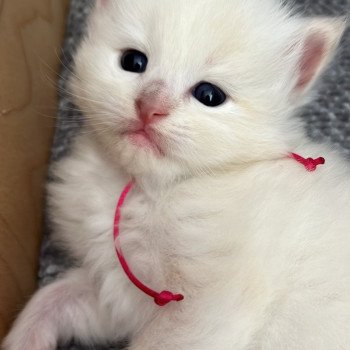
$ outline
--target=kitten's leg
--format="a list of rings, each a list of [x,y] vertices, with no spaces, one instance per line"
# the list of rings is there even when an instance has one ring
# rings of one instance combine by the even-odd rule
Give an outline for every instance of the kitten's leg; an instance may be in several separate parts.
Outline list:
[[[189,335],[192,331],[196,331],[196,329],[183,329],[183,333],[182,336],[179,335],[175,337],[170,333],[167,334],[168,338],[166,341],[162,336],[159,340],[156,334],[150,334],[146,337],[139,338],[128,347],[127,350],[197,350],[241,350],[248,348],[245,346],[237,346],[232,342],[231,338],[227,336],[225,343],[222,339],[218,338],[216,343],[211,332],[207,334],[203,332],[201,340],[191,340],[191,336]]]
[[[181,307],[174,305],[170,306],[168,310],[160,311],[162,314],[150,321],[140,333],[135,335],[128,350],[211,350],[215,349],[222,350],[240,350],[247,349],[251,335],[255,335],[244,316],[240,319],[242,324],[237,323],[237,327],[234,327],[232,321],[227,314],[220,316],[222,312],[209,308],[202,307],[203,304],[198,305],[199,309],[191,307],[191,301],[187,300],[187,304],[184,303]]]
[[[61,279],[45,287],[37,292],[19,316],[1,348],[5,350],[52,350],[56,349],[58,339],[65,341],[73,337],[83,341],[100,340],[103,336],[103,323],[99,316],[98,305],[94,290],[87,277],[83,269],[75,269],[68,273]]]
[[[144,329],[141,334],[132,339],[130,346],[126,349],[131,350],[211,350],[215,349],[226,350],[228,348],[213,345],[213,335],[209,331],[210,336],[206,335],[205,326],[198,329],[194,323],[180,322],[176,322],[176,315],[175,318],[161,318]]]

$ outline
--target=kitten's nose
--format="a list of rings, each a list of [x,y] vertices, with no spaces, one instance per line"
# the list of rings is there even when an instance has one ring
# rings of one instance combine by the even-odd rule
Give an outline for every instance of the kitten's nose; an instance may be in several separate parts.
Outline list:
[[[170,106],[164,100],[161,96],[144,96],[136,99],[136,106],[139,118],[145,123],[145,125],[153,123],[169,115]]]

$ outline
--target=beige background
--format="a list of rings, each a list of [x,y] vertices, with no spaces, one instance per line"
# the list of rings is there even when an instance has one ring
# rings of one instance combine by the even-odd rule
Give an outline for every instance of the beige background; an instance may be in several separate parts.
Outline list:
[[[56,90],[55,86],[59,64],[60,45],[63,37],[68,0],[0,0],[0,340],[7,331],[9,324],[14,318],[17,312],[36,287],[36,275],[43,216],[42,212],[44,193],[44,182],[53,132],[56,103]]]

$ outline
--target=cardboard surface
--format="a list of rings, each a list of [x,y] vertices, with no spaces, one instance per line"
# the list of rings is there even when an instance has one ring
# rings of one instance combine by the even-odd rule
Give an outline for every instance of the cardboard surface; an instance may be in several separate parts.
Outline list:
[[[68,0],[0,0],[0,171],[0,339],[5,335],[17,312],[36,288],[36,276],[43,217],[44,186],[52,138],[54,129],[57,99],[55,86],[58,76],[60,47],[64,33],[66,15],[68,7]]]

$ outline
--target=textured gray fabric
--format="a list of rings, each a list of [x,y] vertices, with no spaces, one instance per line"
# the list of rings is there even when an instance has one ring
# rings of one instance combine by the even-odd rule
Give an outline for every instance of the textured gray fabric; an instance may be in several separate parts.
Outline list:
[[[313,139],[329,141],[343,150],[350,157],[350,31],[347,31],[342,43],[342,49],[332,66],[324,77],[318,97],[311,105],[305,108],[302,114],[309,134]],[[54,161],[65,155],[72,139],[81,125],[81,116],[74,111],[75,108],[65,90],[67,77],[71,74],[72,58],[77,45],[84,32],[84,23],[94,0],[71,0],[71,8],[68,22],[66,39],[62,55],[63,65],[60,83],[60,98],[57,129],[52,152],[52,160]],[[44,240],[41,257],[39,277],[41,285],[46,285],[73,263],[65,254],[54,247],[50,239],[48,223],[48,233]],[[294,0],[295,5],[302,11],[310,15],[342,15],[350,13],[350,0]],[[88,349],[87,347],[82,348],[73,346],[59,348],[63,350]],[[100,347],[92,347],[91,349],[107,349]]]

